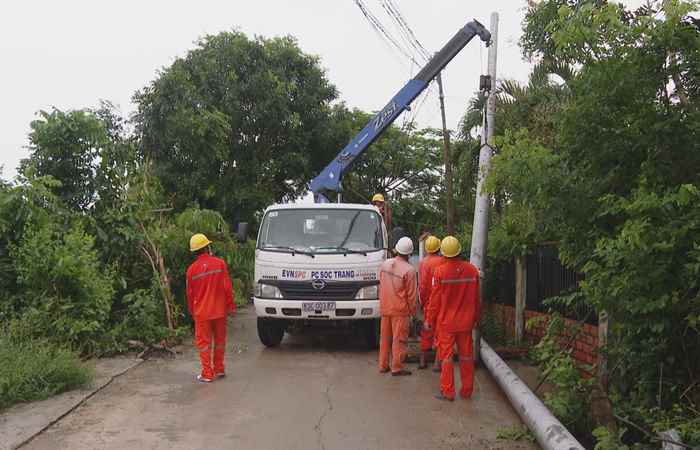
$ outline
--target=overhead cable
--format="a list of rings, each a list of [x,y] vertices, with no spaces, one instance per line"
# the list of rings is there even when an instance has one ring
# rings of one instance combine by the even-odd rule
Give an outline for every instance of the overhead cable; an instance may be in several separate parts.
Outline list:
[[[381,37],[390,43],[401,53],[413,63],[420,66],[420,64],[413,57],[396,39],[392,34],[387,31],[380,21],[366,6],[362,0],[355,0],[355,2],[372,27],[379,33]]]

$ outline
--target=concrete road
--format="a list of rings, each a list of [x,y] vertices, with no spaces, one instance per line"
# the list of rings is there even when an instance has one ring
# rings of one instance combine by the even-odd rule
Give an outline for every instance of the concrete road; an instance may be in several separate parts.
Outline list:
[[[361,339],[347,335],[325,335],[287,336],[278,349],[266,349],[257,340],[255,313],[250,309],[241,312],[230,329],[227,369],[228,377],[209,384],[196,384],[197,356],[191,345],[176,359],[150,360],[119,378],[72,413],[27,444],[23,449],[169,449],[384,449],[536,449],[529,443],[500,441],[495,438],[500,428],[521,423],[485,369],[477,370],[475,396],[469,401],[442,402],[433,398],[438,388],[438,376],[428,371],[415,371],[412,377],[394,377],[377,373],[376,353],[363,350]]]

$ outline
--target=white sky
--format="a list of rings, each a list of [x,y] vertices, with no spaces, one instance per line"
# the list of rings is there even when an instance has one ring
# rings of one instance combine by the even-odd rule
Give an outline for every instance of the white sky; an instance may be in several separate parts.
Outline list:
[[[0,8],[0,165],[4,166],[3,178],[13,178],[18,161],[27,155],[27,133],[37,111],[54,106],[63,110],[97,106],[100,99],[112,101],[125,116],[134,111],[131,95],[156,77],[159,69],[171,64],[176,57],[183,56],[198,37],[236,28],[248,34],[269,37],[289,34],[296,37],[303,51],[320,56],[329,79],[340,90],[340,98],[350,106],[369,111],[380,109],[416,71],[398,52],[386,46],[373,31],[353,0],[266,0],[242,1],[122,0],[118,2],[94,0],[25,0],[1,2]],[[498,60],[498,77],[526,81],[529,65],[523,61],[517,44],[526,2],[522,0],[493,0],[486,2],[458,0],[394,0],[418,38],[430,52],[437,51],[467,22],[475,18],[488,27],[491,11],[500,13]],[[478,75],[486,70],[486,50],[476,37],[450,64],[444,76],[448,127],[456,129],[469,97],[478,89]],[[421,109],[416,120],[420,126],[439,126],[438,97],[434,92]],[[377,0],[363,1],[396,36],[395,28]]]

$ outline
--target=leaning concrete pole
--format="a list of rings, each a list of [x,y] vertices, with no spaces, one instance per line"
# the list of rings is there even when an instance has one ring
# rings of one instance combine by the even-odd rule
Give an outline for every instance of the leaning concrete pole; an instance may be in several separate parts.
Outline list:
[[[489,209],[490,197],[484,190],[484,184],[490,168],[491,150],[493,143],[494,125],[496,98],[495,94],[496,84],[497,45],[498,33],[498,13],[493,12],[491,16],[490,28],[491,36],[491,41],[488,52],[488,73],[491,78],[491,87],[489,96],[487,100],[486,113],[484,117],[484,125],[481,135],[481,147],[479,159],[479,167],[473,226],[470,258],[470,262],[480,270],[481,287],[484,283],[485,267],[489,218]],[[480,330],[474,329],[474,357],[477,362],[480,358]],[[480,292],[478,301],[482,301]]]
[[[482,341],[482,356],[484,364],[495,379],[510,401],[512,405],[523,421],[533,433],[541,447],[545,450],[586,450],[576,439],[547,408],[542,402],[491,348],[486,341]]]

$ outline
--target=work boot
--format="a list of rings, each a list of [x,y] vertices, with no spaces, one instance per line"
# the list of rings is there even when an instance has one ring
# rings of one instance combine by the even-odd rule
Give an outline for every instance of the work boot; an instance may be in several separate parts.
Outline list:
[[[419,358],[419,362],[418,369],[426,369],[427,367],[426,358],[426,354],[425,352],[421,352]]]
[[[203,377],[200,373],[196,378],[197,380],[198,381],[202,383],[211,383],[213,380],[210,378]]]
[[[391,370],[388,368],[383,368],[378,371],[383,374],[383,373],[387,373]]]
[[[412,372],[404,369],[394,372],[392,372],[392,376],[405,376],[412,375]]]
[[[224,372],[219,372],[215,374],[215,378],[217,379],[226,377],[226,373]]]
[[[435,398],[439,400],[447,401],[452,402],[454,401],[454,398],[449,397],[445,396],[441,391],[439,394],[435,395]]]

